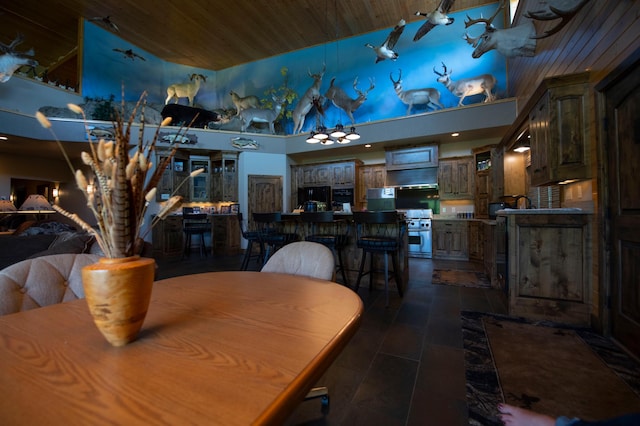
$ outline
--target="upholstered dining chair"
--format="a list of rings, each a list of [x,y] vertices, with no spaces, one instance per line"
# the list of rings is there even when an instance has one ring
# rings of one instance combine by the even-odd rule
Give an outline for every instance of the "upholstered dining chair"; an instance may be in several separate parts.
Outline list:
[[[0,315],[4,315],[73,300],[85,297],[82,285],[81,271],[82,267],[97,262],[101,256],[96,254],[57,254],[27,259],[9,266],[0,271]]]
[[[335,261],[334,256],[331,250],[323,244],[306,241],[301,241],[288,244],[273,254],[262,268],[261,272],[276,272],[304,276],[326,280],[334,280],[335,276]],[[326,414],[329,410],[330,402],[328,387],[313,387],[306,396],[305,400],[321,398],[321,411]]]

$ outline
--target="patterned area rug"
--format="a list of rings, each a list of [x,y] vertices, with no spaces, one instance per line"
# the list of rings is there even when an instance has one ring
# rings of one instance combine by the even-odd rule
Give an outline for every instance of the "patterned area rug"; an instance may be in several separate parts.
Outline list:
[[[470,287],[490,288],[490,282],[487,276],[482,272],[441,269],[434,269],[432,276],[432,284],[441,285],[449,285]]]
[[[630,412],[640,412],[640,365],[611,341],[588,330],[563,326],[547,322],[533,322],[518,318],[471,312],[463,312],[462,321],[467,383],[467,399],[470,425],[502,425],[497,416],[497,404],[503,402],[544,413],[554,417],[562,415],[590,420],[603,419]]]

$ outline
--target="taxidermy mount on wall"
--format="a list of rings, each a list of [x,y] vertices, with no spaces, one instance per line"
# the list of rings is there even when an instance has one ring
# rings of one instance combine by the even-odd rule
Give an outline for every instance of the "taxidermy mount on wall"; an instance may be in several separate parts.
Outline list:
[[[548,37],[560,31],[579,11],[589,0],[540,0],[539,10],[527,11],[524,16],[535,20],[548,21],[561,18],[561,22],[551,29],[546,31],[540,35],[536,35],[535,38],[539,39]]]
[[[484,93],[486,97],[484,101],[485,103],[495,100],[495,96],[491,93],[497,82],[494,76],[488,74],[484,74],[476,77],[461,79],[454,82],[451,78],[452,70],[447,70],[446,65],[442,63],[444,73],[440,73],[433,69],[434,73],[438,75],[437,81],[442,84],[455,96],[460,97],[458,106],[462,106],[465,97]]]
[[[268,123],[271,134],[275,134],[274,123],[277,118],[280,114],[284,101],[285,100],[272,95],[272,97],[274,104],[274,109],[269,109],[253,108],[243,109],[240,113],[240,117],[243,123],[240,131],[245,132],[249,125],[254,122],[257,123]]]
[[[379,46],[375,46],[367,42],[364,46],[373,49],[376,55],[376,63],[388,59],[395,61],[399,57],[398,53],[393,50],[401,34],[403,33],[406,23],[404,19],[401,19],[391,32],[389,34],[383,43]]]
[[[321,72],[313,75],[309,69],[307,74],[315,81],[307,90],[300,99],[293,111],[292,116],[294,125],[292,134],[300,133],[304,124],[305,118],[313,106],[314,99],[319,99],[320,95],[319,91],[323,76],[326,69],[326,64],[324,64]]]
[[[236,116],[240,115],[241,111],[250,108],[258,108],[260,103],[260,102],[257,96],[251,95],[244,97],[240,97],[235,91],[230,91],[230,95],[233,103],[236,109]]]
[[[3,53],[0,57],[0,82],[5,83],[10,79],[16,70],[23,66],[27,66],[34,67],[38,65],[37,61],[33,59],[34,53],[33,48],[26,52],[19,52],[15,51],[15,47],[21,43],[24,38],[22,34],[18,34],[16,38],[8,46],[0,42],[0,49]]]
[[[441,0],[437,8],[428,13],[415,12],[415,15],[420,16],[424,16],[427,18],[425,23],[419,28],[415,35],[413,40],[414,42],[419,40],[436,26],[439,25],[449,25],[453,23],[454,19],[447,16],[448,13],[453,5],[455,0]]]
[[[190,78],[191,82],[189,83],[172,84],[167,89],[167,97],[165,101],[165,105],[168,104],[171,99],[175,99],[175,103],[178,103],[179,98],[188,98],[189,106],[193,106],[194,99],[200,88],[202,83],[206,82],[206,76],[199,74],[191,74]]]
[[[355,124],[353,113],[355,111],[362,105],[367,98],[368,93],[375,88],[375,81],[370,77],[370,86],[365,92],[357,88],[358,79],[357,75],[353,83],[354,90],[358,93],[358,97],[354,99],[350,98],[342,88],[334,86],[335,77],[331,80],[329,89],[325,92],[325,97],[330,100],[337,107],[343,110],[348,116],[352,124]]]
[[[535,28],[531,20],[517,26],[505,29],[498,29],[491,24],[498,14],[505,6],[504,0],[489,19],[481,18],[473,19],[467,15],[467,20],[465,20],[465,28],[480,23],[485,23],[485,30],[480,36],[473,38],[466,32],[464,37],[467,42],[475,48],[472,54],[472,58],[478,58],[487,52],[494,49],[506,57],[529,56],[534,56],[536,47],[535,32]]]
[[[393,84],[396,93],[401,102],[409,106],[408,107],[406,115],[410,114],[411,110],[414,105],[426,105],[435,109],[437,108],[434,107],[445,108],[440,102],[440,93],[437,89],[431,88],[414,89],[405,91],[403,90],[401,77],[402,73],[400,68],[398,80],[394,80],[390,72],[390,79]]]
[[[146,61],[146,59],[140,55],[136,53],[131,49],[126,49],[113,48],[112,50],[116,52],[122,53],[124,57],[132,60],[139,59]]]

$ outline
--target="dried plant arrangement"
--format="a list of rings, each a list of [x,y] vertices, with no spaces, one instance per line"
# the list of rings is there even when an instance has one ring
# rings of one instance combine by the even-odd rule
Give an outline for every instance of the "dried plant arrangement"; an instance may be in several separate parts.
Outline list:
[[[40,112],[36,112],[36,118],[43,127],[50,130],[59,146],[73,174],[77,185],[84,195],[88,206],[97,221],[97,229],[88,224],[77,215],[54,205],[55,210],[74,221],[84,230],[95,237],[105,256],[109,258],[122,258],[141,253],[146,232],[158,222],[179,208],[183,201],[181,196],[173,195],[162,207],[144,234],[141,234],[146,211],[150,203],[155,197],[157,185],[179,147],[175,143],[168,156],[164,157],[162,164],[158,164],[153,172],[152,156],[155,151],[160,128],[172,122],[169,116],[157,128],[153,138],[150,142],[144,142],[144,109],[146,105],[146,91],[140,97],[127,121],[124,120],[125,105],[123,97],[121,111],[115,110],[114,128],[115,140],[109,141],[102,139],[96,142],[89,133],[85,123],[91,153],[81,152],[81,158],[84,164],[89,166],[94,176],[94,185],[90,186],[86,175],[81,169],[75,170],[62,144],[56,136],[48,119]],[[138,141],[135,150],[130,147],[131,128],[136,114],[139,109],[141,117]],[[69,110],[82,115],[86,124],[86,117],[82,108],[74,104],[67,104]],[[191,173],[185,180],[192,178],[204,170],[200,169]],[[179,129],[186,132],[188,127]]]

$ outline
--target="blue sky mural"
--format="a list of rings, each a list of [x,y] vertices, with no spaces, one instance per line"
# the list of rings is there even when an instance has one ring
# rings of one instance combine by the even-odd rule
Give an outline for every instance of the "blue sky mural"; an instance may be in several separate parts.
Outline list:
[[[280,87],[283,82],[281,71],[284,66],[288,71],[288,84],[300,97],[313,82],[308,73],[318,73],[327,65],[320,91],[323,95],[329,87],[331,79],[335,77],[335,85],[341,87],[352,99],[358,96],[352,87],[354,79],[358,77],[360,90],[369,88],[369,79],[375,80],[375,88],[368,93],[367,99],[354,113],[355,124],[406,116],[407,106],[398,99],[389,75],[397,79],[401,69],[403,90],[431,87],[439,91],[441,103],[447,108],[457,107],[458,101],[438,80],[432,69],[443,72],[442,63],[451,71],[453,81],[489,73],[498,80],[494,92],[498,99],[506,96],[506,59],[494,50],[477,59],[471,57],[472,47],[462,38],[466,31],[475,37],[482,32],[482,25],[465,29],[464,22],[467,13],[472,16],[491,16],[498,3],[451,14],[456,21],[450,26],[438,26],[416,43],[412,38],[424,20],[414,16],[405,18],[409,21],[394,50],[400,54],[396,62],[387,60],[375,64],[375,53],[364,44],[380,45],[385,39],[392,28],[313,47],[218,71],[207,70],[166,62],[89,22],[85,22],[82,87],[84,97],[108,99],[112,95],[120,101],[121,85],[125,86],[125,100],[136,100],[145,89],[148,93],[149,102],[162,105],[167,95],[165,90],[170,84],[186,82],[193,73],[206,75],[207,79],[195,99],[195,106],[207,109],[234,109],[229,93],[232,89],[241,96],[254,95],[262,99],[267,99],[265,92],[272,87]],[[325,106],[325,126],[332,127],[339,122],[347,126],[351,124],[345,112],[328,103]],[[307,115],[303,131],[309,131],[316,126],[315,109]],[[130,58],[112,49],[131,50],[145,59]],[[483,94],[464,99],[465,105],[484,101]],[[413,107],[412,114],[430,112],[423,106]],[[498,27],[503,15],[494,21]],[[187,104],[187,99],[181,99],[180,103]]]

